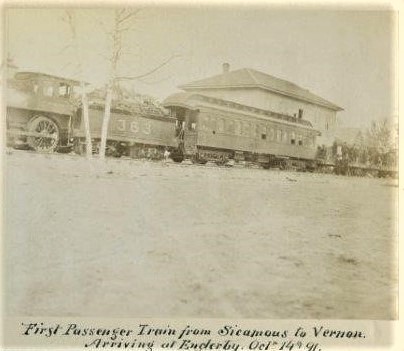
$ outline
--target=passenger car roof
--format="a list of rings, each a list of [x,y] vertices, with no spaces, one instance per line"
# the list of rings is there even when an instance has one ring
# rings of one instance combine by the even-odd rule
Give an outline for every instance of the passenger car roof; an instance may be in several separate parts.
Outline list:
[[[14,77],[17,80],[33,79],[45,81],[55,81],[67,83],[73,85],[80,85],[81,83],[79,80],[63,77],[47,74],[39,72],[21,71],[22,72],[17,72]],[[90,83],[83,82],[87,85]]]

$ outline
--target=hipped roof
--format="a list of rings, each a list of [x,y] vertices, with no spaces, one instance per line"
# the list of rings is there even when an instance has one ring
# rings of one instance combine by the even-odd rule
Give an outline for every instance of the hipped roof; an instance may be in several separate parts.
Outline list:
[[[308,90],[301,87],[293,83],[270,75],[250,68],[245,68],[227,72],[204,79],[188,83],[180,86],[181,89],[186,90],[211,89],[246,88],[258,88],[284,95],[311,103],[323,106],[336,111],[344,110],[335,104],[312,93]]]

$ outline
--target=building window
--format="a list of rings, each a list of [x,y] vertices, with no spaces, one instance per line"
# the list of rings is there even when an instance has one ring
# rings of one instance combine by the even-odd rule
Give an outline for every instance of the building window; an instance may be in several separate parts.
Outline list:
[[[298,135],[297,137],[298,141],[298,145],[301,146],[303,145],[303,136],[302,135]]]
[[[264,140],[266,139],[266,134],[261,134],[261,139]]]
[[[288,139],[288,135],[287,132],[284,132],[283,135],[283,142],[285,142],[286,143]]]
[[[292,132],[291,135],[291,140],[290,141],[293,146],[296,142],[296,137],[294,132]]]
[[[299,116],[298,114],[299,119],[302,119],[303,117],[303,109],[299,109]]]

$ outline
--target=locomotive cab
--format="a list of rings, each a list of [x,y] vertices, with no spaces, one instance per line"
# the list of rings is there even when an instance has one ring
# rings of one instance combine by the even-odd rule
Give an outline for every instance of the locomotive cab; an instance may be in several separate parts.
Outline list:
[[[17,72],[13,78],[8,80],[7,99],[7,117],[8,137],[7,141],[9,145],[18,146],[26,146],[37,151],[48,152],[52,152],[58,149],[69,147],[69,141],[71,130],[71,119],[77,107],[77,101],[75,98],[75,91],[81,83],[77,81],[35,72]]]

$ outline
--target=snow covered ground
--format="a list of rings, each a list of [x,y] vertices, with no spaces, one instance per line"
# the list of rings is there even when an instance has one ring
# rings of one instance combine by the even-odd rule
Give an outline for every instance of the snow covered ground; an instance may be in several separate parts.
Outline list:
[[[145,161],[108,159],[105,168],[74,155],[44,155],[14,150],[5,155],[5,210],[4,235],[6,312],[11,316],[160,317],[301,318],[342,319],[396,319],[397,271],[396,202],[397,180],[358,178],[268,170],[154,163]]]

